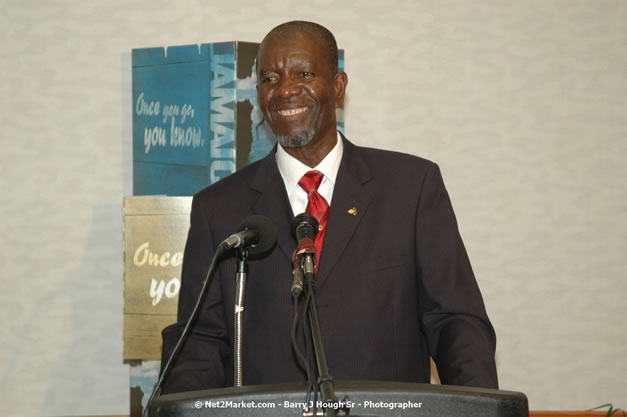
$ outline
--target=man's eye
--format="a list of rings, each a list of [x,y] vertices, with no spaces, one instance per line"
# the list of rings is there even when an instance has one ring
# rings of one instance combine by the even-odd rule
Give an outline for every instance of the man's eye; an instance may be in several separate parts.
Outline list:
[[[265,83],[272,82],[276,81],[276,77],[274,76],[269,76],[262,79],[262,83]]]
[[[311,72],[307,71],[303,71],[302,73],[301,71],[301,76],[304,78],[309,78],[313,77],[314,74]]]

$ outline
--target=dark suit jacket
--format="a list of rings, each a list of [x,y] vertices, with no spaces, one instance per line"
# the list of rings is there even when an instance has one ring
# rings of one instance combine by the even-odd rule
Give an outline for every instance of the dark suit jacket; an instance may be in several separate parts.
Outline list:
[[[494,359],[495,337],[458,230],[452,207],[437,165],[429,161],[405,154],[358,147],[344,139],[344,151],[335,186],[317,278],[317,305],[330,373],[334,379],[361,379],[430,382],[430,355],[435,359],[442,382],[448,384],[498,387]],[[290,341],[293,307],[290,291],[292,276],[291,256],[296,244],[288,226],[293,215],[273,152],[264,159],[252,164],[198,193],[193,199],[190,230],[185,251],[177,323],[163,330],[163,357],[169,355],[193,307],[216,245],[233,232],[244,218],[256,213],[270,217],[278,228],[278,243],[266,256],[250,259],[244,317],[244,385],[304,380],[304,373],[298,365]],[[232,352],[235,281],[235,259],[233,254],[222,261],[206,295],[192,331],[165,382],[163,393],[233,385]]]

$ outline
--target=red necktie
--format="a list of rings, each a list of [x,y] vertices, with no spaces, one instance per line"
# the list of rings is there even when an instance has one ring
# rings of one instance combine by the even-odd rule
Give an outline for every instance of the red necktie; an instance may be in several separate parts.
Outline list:
[[[319,223],[319,230],[315,237],[314,243],[316,248],[317,256],[317,260],[319,260],[322,248],[329,210],[329,206],[326,200],[317,191],[323,179],[324,175],[318,171],[313,170],[308,172],[299,180],[298,184],[308,193],[308,203],[306,209],[306,213],[310,214],[316,218]],[[316,270],[318,266],[318,261],[316,264]]]

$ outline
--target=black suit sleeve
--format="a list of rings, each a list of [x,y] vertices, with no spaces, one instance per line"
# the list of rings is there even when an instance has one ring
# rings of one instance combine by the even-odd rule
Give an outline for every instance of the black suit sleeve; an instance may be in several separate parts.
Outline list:
[[[203,299],[200,309],[190,333],[176,357],[172,367],[164,381],[162,394],[226,386],[225,364],[229,363],[231,354],[230,345],[228,338],[219,272],[216,272]],[[198,197],[193,198],[189,233],[185,248],[178,307],[177,323],[165,328],[162,333],[163,343],[162,370],[181,334],[195,304],[210,264],[215,248],[206,217],[207,211]]]
[[[426,173],[419,201],[416,226],[418,269],[422,323],[431,355],[436,363],[442,383],[493,388],[499,388],[494,359],[496,340],[494,330],[488,319],[484,304],[459,232],[452,206],[437,165],[431,163]]]

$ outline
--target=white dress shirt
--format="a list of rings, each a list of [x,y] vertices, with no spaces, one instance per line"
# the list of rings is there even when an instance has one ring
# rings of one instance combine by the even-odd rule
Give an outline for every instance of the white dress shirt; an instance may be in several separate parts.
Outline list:
[[[342,157],[343,151],[343,144],[340,136],[338,132],[336,145],[332,149],[316,167],[312,168],[309,167],[287,153],[280,144],[277,146],[276,159],[279,171],[284,182],[291,207],[294,214],[295,215],[305,212],[308,201],[308,194],[297,184],[305,173],[311,170],[316,170],[320,172],[324,175],[323,179],[318,189],[319,194],[323,196],[330,206],[337,175]]]

